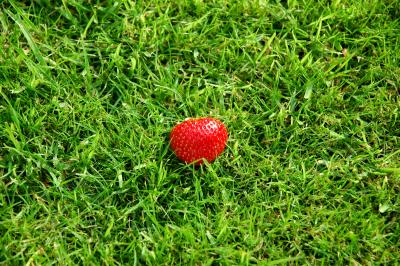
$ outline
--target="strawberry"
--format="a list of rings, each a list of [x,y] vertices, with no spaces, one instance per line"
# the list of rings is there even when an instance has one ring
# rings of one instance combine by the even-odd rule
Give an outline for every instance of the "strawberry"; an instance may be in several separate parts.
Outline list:
[[[175,126],[172,130],[170,136],[170,142],[172,150],[173,150],[178,158],[187,163],[196,162],[196,166],[204,163],[203,158],[210,162],[216,159],[216,157],[222,153],[226,145],[228,134],[226,128],[222,122],[213,118],[198,118],[196,119],[189,119]]]

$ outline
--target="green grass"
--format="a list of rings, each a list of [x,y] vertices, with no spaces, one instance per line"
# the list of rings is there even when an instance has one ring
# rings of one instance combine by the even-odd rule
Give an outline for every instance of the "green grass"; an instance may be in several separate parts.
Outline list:
[[[0,265],[80,265],[211,265],[286,264],[333,265],[400,264],[400,2],[395,0],[333,1],[290,0],[286,1],[203,1],[199,0],[105,1],[19,1],[5,0],[0,6]],[[229,129],[228,147],[213,164],[199,168],[179,162],[169,148],[168,135],[173,126],[186,117],[213,116],[223,121]]]

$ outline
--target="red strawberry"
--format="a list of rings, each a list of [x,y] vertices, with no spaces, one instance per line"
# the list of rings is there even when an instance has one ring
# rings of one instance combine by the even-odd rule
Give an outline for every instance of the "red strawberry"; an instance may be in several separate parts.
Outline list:
[[[205,159],[209,162],[213,161],[219,155],[224,151],[228,137],[227,130],[222,122],[213,118],[199,118],[197,119],[189,119],[175,126],[172,130],[170,136],[170,142],[172,150],[173,150],[178,158],[187,163],[195,162],[198,166],[203,163],[203,159]]]

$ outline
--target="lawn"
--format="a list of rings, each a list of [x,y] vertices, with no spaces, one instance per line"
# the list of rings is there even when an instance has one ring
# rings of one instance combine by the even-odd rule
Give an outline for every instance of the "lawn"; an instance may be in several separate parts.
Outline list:
[[[334,265],[400,264],[400,2],[396,0],[331,1],[293,0],[240,0],[114,1],[110,0],[20,1],[4,0],[0,5],[0,265],[239,265],[259,264],[270,265]],[[169,134],[173,126],[187,117],[214,117],[224,122],[229,132],[227,148],[215,162],[197,167],[179,162],[169,147]]]

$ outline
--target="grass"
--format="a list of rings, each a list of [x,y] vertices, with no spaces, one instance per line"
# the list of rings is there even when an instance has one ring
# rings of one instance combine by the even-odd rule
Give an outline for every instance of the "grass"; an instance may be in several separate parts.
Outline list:
[[[203,1],[199,0],[105,1],[6,1],[0,7],[0,265],[78,264],[89,265],[152,265],[345,264],[398,264],[400,256],[400,19],[400,4],[397,0],[331,1],[292,0],[288,1]],[[212,116],[221,119],[228,127],[230,136],[227,149],[214,163],[197,169],[178,161],[168,147],[168,134],[173,126],[186,117]]]

